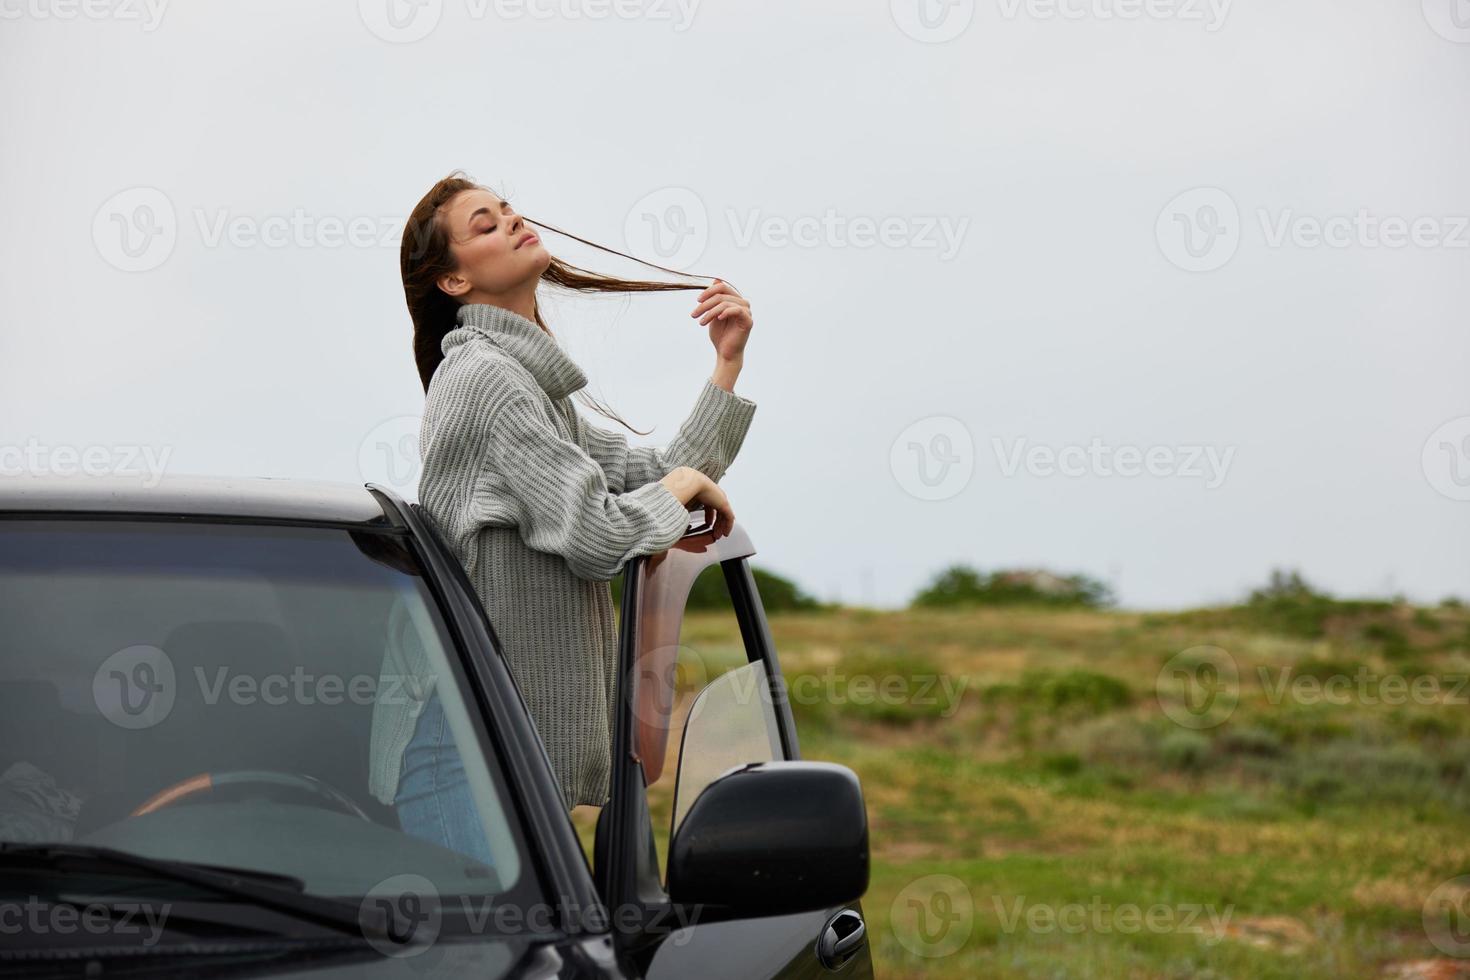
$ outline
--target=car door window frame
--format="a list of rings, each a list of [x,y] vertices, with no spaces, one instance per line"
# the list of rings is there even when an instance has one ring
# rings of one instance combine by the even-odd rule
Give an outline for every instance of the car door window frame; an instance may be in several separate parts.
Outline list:
[[[610,800],[599,820],[594,873],[600,891],[611,912],[616,942],[623,953],[637,957],[651,952],[678,923],[661,879],[647,798],[647,771],[639,753],[640,725],[638,705],[641,685],[660,672],[641,669],[639,628],[647,611],[643,599],[648,587],[649,565],[662,556],[639,556],[629,561],[624,570],[618,647],[619,681],[616,698]],[[763,662],[784,756],[787,761],[800,760],[800,750],[785,683],[749,560],[756,550],[738,524],[727,536],[716,539],[708,526],[692,528],[673,548],[707,556],[703,567],[719,562],[739,625],[746,662]]]

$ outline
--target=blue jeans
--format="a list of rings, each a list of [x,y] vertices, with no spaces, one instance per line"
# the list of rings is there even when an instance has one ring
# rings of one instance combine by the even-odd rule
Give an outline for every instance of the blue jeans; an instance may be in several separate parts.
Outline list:
[[[466,781],[460,756],[444,716],[439,697],[436,693],[431,696],[416,723],[414,734],[404,753],[395,803],[400,825],[405,832],[470,857],[486,865],[494,865],[483,825]]]

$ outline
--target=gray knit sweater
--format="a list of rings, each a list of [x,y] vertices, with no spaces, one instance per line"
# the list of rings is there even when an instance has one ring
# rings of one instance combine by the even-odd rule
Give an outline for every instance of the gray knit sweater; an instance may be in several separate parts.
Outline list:
[[[444,359],[431,380],[422,421],[419,500],[465,568],[487,612],[549,755],[567,805],[602,805],[608,797],[617,646],[610,582],[630,558],[668,550],[686,531],[691,513],[659,479],[678,466],[690,466],[719,481],[735,457],[753,418],[756,403],[705,380],[692,411],[667,447],[631,447],[623,435],[586,422],[568,397],[588,382],[583,372],[536,322],[501,307],[469,303],[458,311],[458,325],[443,340]],[[390,804],[420,705],[407,697],[375,705],[371,767],[372,792]],[[421,649],[391,640],[383,672],[427,675]],[[409,683],[403,691],[423,690],[426,685]]]

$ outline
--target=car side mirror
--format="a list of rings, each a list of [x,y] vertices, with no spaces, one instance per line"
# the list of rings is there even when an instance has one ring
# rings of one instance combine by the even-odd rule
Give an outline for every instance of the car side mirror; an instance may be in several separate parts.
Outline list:
[[[755,763],[729,771],[705,787],[693,803],[671,840],[667,871],[669,899],[682,907],[697,907],[700,922],[798,913],[830,908],[860,899],[869,881],[869,845],[866,813],[859,781],[851,769],[831,763],[786,761]]]

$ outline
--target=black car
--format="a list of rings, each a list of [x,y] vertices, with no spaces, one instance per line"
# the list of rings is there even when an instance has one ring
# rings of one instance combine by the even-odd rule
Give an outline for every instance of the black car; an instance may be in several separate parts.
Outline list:
[[[697,524],[669,551],[627,562],[622,578],[611,800],[600,812],[589,863],[494,631],[462,570],[419,508],[380,488],[262,479],[172,478],[155,487],[93,479],[0,481],[0,971],[25,976],[181,976],[758,977],[873,976],[859,900],[868,885],[868,830],[859,782],[846,767],[801,760],[779,664],[750,566],[751,542],[741,526],[722,537]],[[391,739],[380,706],[397,696],[422,709],[426,693],[392,666],[408,648],[432,668],[433,692],[460,756],[489,861],[405,831],[394,798],[370,790],[375,753]],[[744,649],[695,651],[679,642],[683,609],[696,575],[719,564]],[[676,696],[694,661],[697,697]]]

